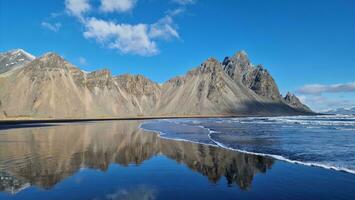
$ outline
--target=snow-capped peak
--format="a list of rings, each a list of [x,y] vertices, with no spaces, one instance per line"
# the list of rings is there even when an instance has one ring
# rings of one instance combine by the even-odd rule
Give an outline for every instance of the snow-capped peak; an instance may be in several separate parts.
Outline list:
[[[11,55],[15,56],[18,55],[22,54],[29,58],[30,60],[34,60],[36,57],[33,55],[29,53],[22,49],[15,49],[10,51]]]
[[[36,57],[27,52],[22,49],[15,49],[7,52],[1,53],[0,54],[0,73],[2,73],[10,71],[21,68],[22,67],[26,64],[34,60],[35,58]]]

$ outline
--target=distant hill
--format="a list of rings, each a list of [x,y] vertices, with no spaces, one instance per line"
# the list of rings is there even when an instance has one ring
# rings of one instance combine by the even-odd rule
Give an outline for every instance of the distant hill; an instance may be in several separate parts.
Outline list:
[[[351,115],[355,115],[355,107],[351,107],[353,108],[339,108],[331,110],[324,112],[326,114],[336,114]]]
[[[253,66],[244,50],[230,57],[226,57],[222,63],[211,57],[194,69],[188,72],[185,76],[173,78],[163,84],[158,84],[140,75],[123,75],[113,76],[109,70],[100,70],[88,73],[81,70],[55,53],[48,53],[40,57],[36,58],[23,50],[16,50],[0,54],[0,118],[26,117],[39,118],[75,118],[118,117],[151,116],[185,116],[208,115],[286,115],[309,114],[313,113],[308,107],[302,104],[296,96],[290,93],[282,97],[274,80],[267,70],[261,65]]]

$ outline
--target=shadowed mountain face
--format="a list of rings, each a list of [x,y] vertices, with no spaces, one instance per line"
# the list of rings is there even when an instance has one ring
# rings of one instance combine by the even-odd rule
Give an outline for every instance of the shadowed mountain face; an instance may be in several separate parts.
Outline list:
[[[189,168],[205,176],[212,182],[216,182],[224,176],[230,185],[237,184],[241,189],[246,189],[251,186],[254,175],[260,172],[264,172],[272,166],[273,160],[269,158],[239,153],[221,149],[216,147],[199,144],[161,139],[155,133],[146,133],[138,128],[139,122],[135,121],[121,121],[120,122],[94,123],[66,125],[47,127],[13,129],[3,130],[0,136],[2,143],[0,147],[0,165],[1,177],[9,177],[0,180],[0,190],[5,191],[16,191],[27,185],[35,185],[45,188],[50,188],[65,178],[74,174],[81,168],[93,168],[105,171],[111,163],[117,163],[123,166],[131,164],[139,164],[157,155],[163,155],[185,165]]]
[[[27,117],[58,118],[85,118],[108,117],[159,116],[218,115],[285,115],[308,114],[313,112],[301,103],[296,96],[290,94],[284,98],[280,95],[277,85],[267,70],[260,66],[255,67],[250,62],[245,52],[240,52],[230,58],[228,57],[221,63],[211,57],[198,67],[188,72],[185,76],[174,78],[161,85],[155,83],[140,75],[128,75],[112,76],[109,70],[101,70],[88,73],[82,71],[59,56],[53,53],[48,53],[41,57],[35,59],[23,50],[19,50],[14,53],[9,52],[1,54],[0,61],[0,81],[0,118]],[[17,67],[8,67],[15,63]]]

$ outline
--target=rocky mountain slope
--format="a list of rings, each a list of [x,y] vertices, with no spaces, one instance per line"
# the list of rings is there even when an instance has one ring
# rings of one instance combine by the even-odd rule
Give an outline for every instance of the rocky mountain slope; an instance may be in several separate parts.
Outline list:
[[[19,68],[23,66],[29,62],[35,59],[35,57],[21,49],[16,49],[11,51],[3,53],[0,53],[0,73],[3,73],[9,71],[13,69]]]
[[[281,99],[280,93],[278,88],[274,80],[267,70],[261,65],[258,65],[255,67],[251,64],[247,55],[244,51],[240,51],[242,52],[237,52],[234,56],[230,57],[226,57],[223,62],[223,68],[226,73],[237,83],[241,83],[241,84],[255,92],[255,93],[272,101],[280,101]]]
[[[307,106],[301,103],[301,101],[293,94],[288,92],[284,98],[282,99],[284,103],[285,103],[291,107],[293,107],[295,109],[302,111],[309,112],[311,109]]]
[[[0,118],[27,117],[56,118],[76,118],[154,116],[181,116],[204,115],[283,115],[308,114],[312,111],[300,102],[295,95],[289,94],[284,98],[280,94],[277,85],[267,70],[260,66],[255,66],[251,64],[245,52],[239,52],[232,57],[228,57],[221,63],[211,57],[198,67],[190,71],[184,76],[174,78],[160,85],[140,75],[125,75],[113,76],[109,70],[100,70],[88,73],[83,71],[71,64],[55,53],[48,53],[36,59],[22,50],[17,50],[1,54],[0,72]]]

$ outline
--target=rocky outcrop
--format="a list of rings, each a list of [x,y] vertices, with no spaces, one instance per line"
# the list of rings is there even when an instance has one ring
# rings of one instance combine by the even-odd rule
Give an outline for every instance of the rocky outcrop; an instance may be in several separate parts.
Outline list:
[[[115,85],[110,71],[106,69],[102,70],[100,70],[91,72],[86,75],[86,86],[92,91],[96,88],[103,89],[105,88],[109,89],[113,89]]]
[[[305,112],[312,112],[312,110],[307,106],[303,104],[302,103],[295,95],[289,92],[288,92],[284,98],[283,99],[284,102],[291,107],[295,108],[295,109],[304,111]]]
[[[234,56],[230,57],[226,57],[222,63],[223,69],[233,80],[240,82],[243,78],[244,75],[249,73],[253,71],[254,68],[253,67],[249,60],[247,53],[244,51],[238,51]]]
[[[120,75],[115,77],[115,80],[120,88],[124,90],[128,93],[140,96],[147,95],[145,96],[154,95],[156,96],[155,92],[159,92],[160,90],[160,86],[156,83],[148,79],[141,75],[137,75],[123,74],[125,75]]]
[[[184,76],[174,78],[160,85],[140,75],[128,75],[112,76],[110,71],[106,69],[88,73],[84,72],[55,53],[48,53],[25,64],[21,67],[14,68],[0,75],[0,118],[31,117],[54,118],[77,118],[155,116],[229,115],[289,115],[309,113],[310,109],[305,109],[300,102],[290,101],[281,97],[275,82],[267,70],[260,66],[255,66],[251,64],[245,52],[239,52],[234,56],[227,58],[221,63],[217,59],[210,58],[196,68],[191,70]]]
[[[142,116],[145,115],[154,115],[154,111],[159,103],[161,94],[161,90],[160,86],[156,83],[148,79],[141,75],[132,75],[126,74],[124,75],[116,76],[114,80],[115,80],[117,86],[127,101],[129,101],[138,108],[138,115]]]
[[[278,88],[274,80],[267,70],[261,65],[258,65],[251,71],[243,75],[242,82],[245,86],[249,88],[257,94],[273,101],[279,101],[281,100],[281,96]]]
[[[246,87],[253,91],[257,94],[273,101],[281,101],[281,96],[278,88],[274,80],[267,70],[261,65],[255,66],[251,64],[247,55],[245,51],[239,51],[234,56],[225,58],[222,64],[224,70],[234,81],[242,83]]]

